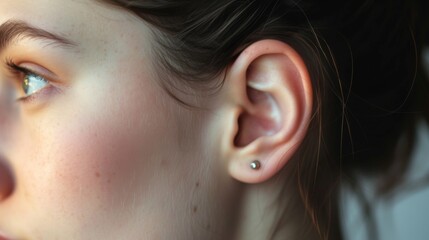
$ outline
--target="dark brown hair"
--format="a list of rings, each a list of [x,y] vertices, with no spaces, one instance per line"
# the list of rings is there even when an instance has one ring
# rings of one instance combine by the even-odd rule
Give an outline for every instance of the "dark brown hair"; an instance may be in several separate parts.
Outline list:
[[[315,92],[314,103],[314,116],[307,136],[293,160],[286,167],[296,178],[295,189],[313,225],[322,239],[341,239],[338,204],[339,185],[343,179],[359,190],[355,180],[356,172],[376,173],[380,172],[396,177],[384,182],[394,183],[407,167],[407,155],[411,149],[414,121],[417,116],[408,116],[416,95],[412,88],[415,83],[417,51],[413,33],[412,10],[414,5],[409,2],[394,0],[387,3],[373,0],[348,1],[290,0],[128,0],[104,0],[114,5],[128,9],[154,26],[155,46],[153,52],[158,62],[159,73],[164,85],[171,95],[183,84],[195,87],[213,86],[213,79],[220,75],[246,46],[261,39],[276,39],[287,43],[300,53],[309,70]],[[409,145],[395,151],[401,135]],[[180,84],[173,82],[169,76],[182,80]],[[398,151],[405,157],[398,159]],[[214,85],[221,88],[222,82]]]

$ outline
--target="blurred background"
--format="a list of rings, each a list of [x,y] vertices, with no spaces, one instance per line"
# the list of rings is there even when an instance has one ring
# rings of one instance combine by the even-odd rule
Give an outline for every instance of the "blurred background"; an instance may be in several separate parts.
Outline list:
[[[364,193],[368,199],[373,210],[373,217],[377,230],[377,234],[380,240],[429,240],[429,143],[429,127],[423,120],[418,126],[416,146],[412,154],[412,162],[410,169],[407,173],[405,183],[389,196],[382,198],[377,197],[373,194],[375,190],[374,185],[375,179],[362,178],[361,182],[363,186]],[[367,220],[363,215],[364,209],[356,193],[344,187],[342,193],[343,225],[345,232],[346,240],[364,240],[369,239],[368,235]],[[422,62],[426,71],[427,76],[429,76],[429,46],[423,49],[422,58]],[[429,15],[429,8],[426,10]]]

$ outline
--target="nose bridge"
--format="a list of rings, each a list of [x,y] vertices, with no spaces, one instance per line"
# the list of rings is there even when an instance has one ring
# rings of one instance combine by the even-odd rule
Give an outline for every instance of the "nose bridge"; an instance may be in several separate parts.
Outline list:
[[[10,130],[11,124],[12,119],[11,118],[13,111],[13,106],[14,102],[13,97],[13,91],[12,86],[5,81],[0,80],[0,143],[1,145],[4,140],[5,135],[7,135]]]

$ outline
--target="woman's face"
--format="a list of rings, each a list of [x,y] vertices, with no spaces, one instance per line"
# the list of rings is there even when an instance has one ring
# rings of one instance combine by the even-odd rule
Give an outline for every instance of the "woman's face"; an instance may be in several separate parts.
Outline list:
[[[182,108],[165,93],[154,76],[153,59],[150,55],[152,39],[146,25],[138,18],[125,11],[90,0],[12,0],[0,1],[0,177],[0,234],[16,239],[183,239],[187,236],[197,236],[206,230],[222,229],[230,223],[226,219],[222,224],[211,222],[234,207],[226,204],[234,186],[219,168],[216,153],[205,147],[209,145],[204,139],[204,119]],[[202,209],[215,200],[219,208],[210,210]],[[216,184],[206,179],[217,179]]]

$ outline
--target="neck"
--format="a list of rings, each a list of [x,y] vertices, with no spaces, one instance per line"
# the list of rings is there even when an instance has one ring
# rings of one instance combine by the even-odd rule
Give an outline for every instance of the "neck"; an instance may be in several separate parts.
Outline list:
[[[290,180],[275,178],[264,183],[255,185],[247,185],[243,196],[241,216],[238,218],[240,222],[235,240],[254,240],[267,239],[271,240],[284,239],[320,239],[317,233],[310,223],[304,208],[297,193],[290,190],[295,189],[293,184]],[[289,181],[289,185],[284,188],[282,184]]]

